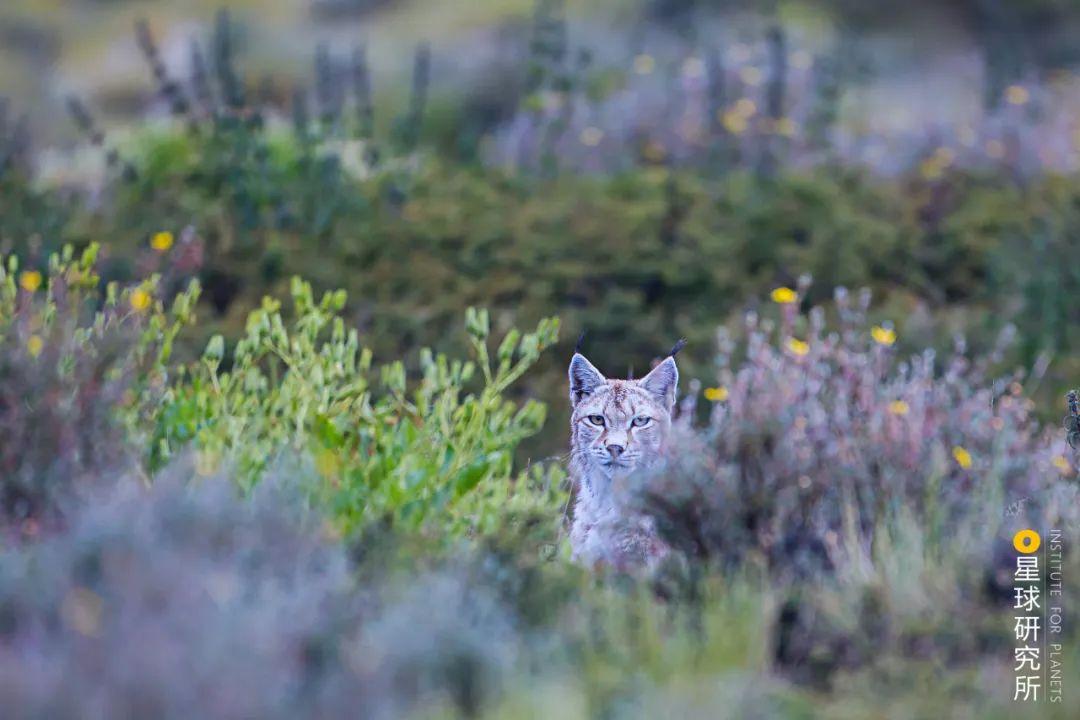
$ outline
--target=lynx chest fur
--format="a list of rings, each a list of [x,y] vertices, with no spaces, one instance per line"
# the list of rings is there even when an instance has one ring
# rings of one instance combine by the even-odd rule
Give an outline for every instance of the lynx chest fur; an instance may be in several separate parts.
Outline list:
[[[570,537],[575,558],[588,564],[608,564],[622,570],[651,565],[667,552],[647,518],[630,510],[623,500],[628,479],[633,473],[658,463],[663,457],[671,425],[671,417],[678,381],[678,372],[673,358],[668,357],[641,380],[608,380],[582,354],[575,354],[569,368],[571,416],[571,453],[570,470],[578,491]]]

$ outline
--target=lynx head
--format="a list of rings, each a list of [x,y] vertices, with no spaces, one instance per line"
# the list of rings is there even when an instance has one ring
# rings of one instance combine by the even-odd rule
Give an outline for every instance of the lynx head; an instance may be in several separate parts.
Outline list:
[[[660,457],[669,431],[678,380],[678,371],[673,357],[666,358],[641,380],[608,380],[583,355],[575,353],[569,367],[570,386],[572,455],[582,474],[584,482],[589,486],[592,478],[611,478],[651,464]]]

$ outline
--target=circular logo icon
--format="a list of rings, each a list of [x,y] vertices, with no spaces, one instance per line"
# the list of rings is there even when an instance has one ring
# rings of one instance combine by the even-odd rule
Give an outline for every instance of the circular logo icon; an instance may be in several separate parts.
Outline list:
[[[1036,552],[1039,548],[1041,544],[1041,539],[1039,534],[1033,530],[1029,529],[1025,529],[1018,532],[1014,535],[1013,542],[1014,547],[1019,553],[1028,554]]]

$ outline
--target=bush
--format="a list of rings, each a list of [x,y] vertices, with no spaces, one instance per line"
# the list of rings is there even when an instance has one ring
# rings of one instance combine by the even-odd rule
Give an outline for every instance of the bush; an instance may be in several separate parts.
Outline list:
[[[0,556],[0,699],[16,718],[100,716],[107,717],[344,717],[362,706],[370,717],[400,716],[416,706],[449,698],[452,706],[472,715],[490,697],[515,659],[518,643],[504,609],[486,589],[467,586],[464,575],[420,574],[405,586],[385,577],[376,585],[358,587],[345,548],[324,530],[319,516],[303,512],[303,497],[282,477],[303,471],[287,462],[248,499],[239,499],[229,478],[211,476],[192,486],[193,468],[180,461],[158,476],[150,490],[130,476],[83,504],[65,532]]]
[[[223,460],[233,465],[240,485],[251,488],[268,464],[283,452],[309,454],[324,481],[323,493],[348,531],[378,519],[417,528],[434,521],[448,527],[463,522],[474,528],[488,524],[518,486],[524,494],[537,482],[556,492],[559,474],[539,466],[514,481],[513,452],[518,443],[538,431],[544,422],[544,405],[530,401],[519,407],[503,395],[557,338],[557,320],[543,320],[532,334],[509,330],[492,358],[487,346],[491,326],[486,311],[469,310],[466,324],[476,361],[459,361],[425,350],[421,352],[422,378],[411,388],[400,360],[373,371],[371,351],[360,348],[357,330],[347,330],[340,312],[345,303],[345,292],[326,293],[316,304],[309,284],[294,278],[291,292],[296,316],[287,327],[276,301],[269,299],[247,319],[245,336],[236,344],[227,370],[222,368],[226,342],[220,335],[212,338],[201,360],[177,378],[158,416],[154,447],[157,465],[192,442],[198,452],[200,467],[212,473]],[[469,389],[478,369],[482,383],[475,393]]]
[[[409,384],[401,362],[376,367],[339,314],[346,298],[294,281],[291,319],[271,299],[249,317],[245,336],[234,346],[215,338],[200,359],[185,366],[169,354],[169,341],[189,317],[194,288],[167,314],[147,284],[98,294],[92,253],[56,258],[45,292],[9,262],[3,278],[5,362],[14,365],[29,351],[113,359],[94,374],[54,375],[46,394],[84,398],[94,414],[45,419],[70,436],[84,437],[64,422],[92,421],[86,440],[115,450],[93,464],[46,433],[4,436],[3,455],[38,463],[49,452],[82,469],[21,516],[0,561],[0,701],[22,716],[151,715],[164,717],[341,716],[362,707],[374,717],[652,716],[672,709],[712,717],[738,706],[777,717],[899,715],[1013,717],[1017,709],[999,691],[1010,680],[1010,533],[1020,525],[1064,528],[1067,548],[1080,543],[1075,460],[1064,440],[1039,426],[1015,377],[987,380],[994,356],[973,364],[959,351],[940,367],[930,352],[900,361],[896,331],[867,322],[868,297],[839,297],[835,331],[820,310],[801,316],[796,293],[777,293],[780,317],[748,321],[744,343],[723,334],[709,425],[693,428],[698,387],[691,385],[677,430],[683,451],[664,475],[626,486],[629,507],[652,514],[675,555],[654,578],[588,574],[567,563],[561,524],[566,501],[555,467],[516,472],[509,457],[543,417],[539,406],[510,402],[505,395],[556,337],[553,321],[524,336],[511,331],[492,352],[488,314],[466,315],[473,365],[424,352],[422,377]],[[52,329],[40,346],[22,339],[22,323]],[[86,316],[65,308],[78,286],[88,308]],[[1065,578],[1080,578],[1080,556],[1066,553]],[[1076,668],[1075,635],[1066,631],[1067,668]],[[4,409],[42,406],[10,394]],[[115,355],[101,352],[104,337],[116,339]]]
[[[59,521],[65,497],[85,484],[95,484],[112,473],[128,469],[141,455],[141,427],[154,416],[169,381],[169,362],[175,337],[189,320],[199,293],[197,283],[175,297],[168,310],[158,296],[158,277],[124,288],[110,284],[102,293],[95,270],[97,247],[92,246],[76,259],[70,247],[50,258],[47,271],[22,268],[15,256],[0,258],[0,523],[23,527],[25,532],[36,533],[39,523]]]
[[[515,446],[542,428],[546,409],[538,402],[514,403],[505,394],[557,338],[558,321],[544,319],[533,333],[507,332],[494,352],[489,351],[490,322],[486,311],[468,311],[466,324],[474,361],[452,360],[444,354],[421,352],[421,378],[411,383],[401,360],[373,368],[372,357],[340,315],[345,292],[327,293],[316,303],[309,283],[293,280],[294,317],[287,325],[277,302],[268,298],[248,319],[246,335],[227,353],[225,339],[215,336],[200,359],[188,365],[171,357],[177,334],[193,319],[198,283],[176,296],[166,311],[158,275],[122,290],[116,283],[102,287],[95,268],[96,245],[75,260],[70,248],[51,259],[48,273],[19,269],[17,258],[7,258],[0,272],[0,446],[3,450],[3,508],[7,523],[55,521],[81,484],[145,465],[151,474],[191,446],[204,473],[230,466],[240,487],[249,490],[279,455],[309,457],[322,481],[308,489],[333,508],[342,531],[350,532],[376,520],[415,529],[427,526],[482,530],[510,503],[547,502],[562,491],[560,469],[539,463],[519,473],[514,468]]]
[[[896,355],[896,330],[867,323],[868,293],[854,302],[842,291],[837,296],[838,325],[831,330],[820,307],[801,317],[791,296],[782,295],[779,323],[750,314],[743,344],[721,333],[717,385],[705,393],[713,401],[708,427],[695,431],[685,421],[672,464],[624,496],[627,507],[651,515],[664,541],[695,563],[728,569],[749,565],[764,567],[784,598],[776,625],[776,660],[800,679],[829,683],[839,670],[867,667],[885,649],[903,658],[928,656],[947,662],[968,662],[1005,647],[1010,595],[1013,533],[1022,528],[1062,528],[1069,543],[1079,541],[1077,460],[1060,433],[1052,433],[1032,417],[1033,403],[1024,394],[1020,375],[991,380],[987,372],[997,359],[968,360],[962,343],[942,363],[931,350],[903,360]],[[964,632],[948,631],[955,618],[964,618]],[[692,416],[692,397],[685,409]]]
[[[1044,175],[1021,185],[997,172],[942,168],[935,176],[889,178],[852,166],[779,167],[766,175],[738,166],[717,174],[690,167],[637,166],[612,174],[559,176],[557,182],[373,141],[365,120],[347,115],[336,104],[328,117],[310,115],[302,96],[291,129],[248,98],[240,109],[219,104],[178,117],[177,124],[140,130],[115,148],[130,172],[112,169],[103,187],[83,188],[96,202],[74,201],[76,188],[40,187],[23,171],[3,174],[4,196],[19,200],[0,206],[1,240],[29,260],[69,242],[108,238],[104,277],[126,282],[139,277],[146,243],[164,230],[191,239],[164,258],[177,277],[199,277],[209,313],[184,345],[201,349],[214,332],[238,339],[246,316],[267,295],[284,294],[294,273],[312,282],[317,291],[344,287],[352,301],[343,316],[362,330],[375,357],[404,357],[415,371],[419,348],[435,346],[452,355],[469,349],[456,327],[470,306],[488,307],[500,332],[558,313],[572,337],[589,330],[593,354],[602,366],[628,370],[626,357],[641,366],[683,336],[699,349],[708,345],[714,325],[739,315],[747,300],[809,272],[819,280],[807,302],[824,301],[835,286],[872,286],[885,314],[910,320],[901,330],[909,349],[927,344],[944,347],[951,332],[964,329],[979,350],[990,345],[1004,320],[1016,322],[1022,339],[1010,360],[1033,364],[1043,351],[1054,355],[1043,401],[1059,393],[1076,364],[1069,358],[1078,319],[1075,298],[1080,282],[1070,264],[1053,261],[1076,254],[1075,177]],[[541,360],[534,380],[521,389],[539,394],[562,415],[560,362]],[[556,452],[554,433],[525,446],[539,456]],[[691,376],[708,372],[691,350],[684,361]],[[336,67],[321,82],[342,90],[342,68]],[[358,112],[371,101],[356,98]]]
[[[971,522],[980,529],[989,527],[982,511],[999,518],[1006,508],[1020,502],[1024,507],[1015,522],[1070,512],[1076,469],[1063,437],[1046,432],[1032,415],[1034,403],[1024,396],[1020,374],[994,380],[986,375],[996,359],[989,355],[975,364],[965,356],[963,342],[942,362],[932,350],[901,360],[896,353],[897,332],[890,326],[871,326],[867,321],[868,292],[855,303],[841,290],[837,297],[838,328],[828,329],[823,308],[816,308],[804,319],[793,304],[783,304],[779,325],[749,314],[744,345],[721,333],[720,375],[708,427],[697,440],[708,452],[686,452],[690,463],[706,457],[700,482],[650,489],[655,501],[685,503],[708,525],[671,539],[697,556],[722,554],[729,562],[753,549],[772,565],[789,562],[791,572],[811,572],[831,568],[845,543],[867,543],[878,523],[896,512],[908,512],[934,537],[964,531],[957,523]],[[692,487],[701,497],[674,500]],[[815,557],[797,557],[795,550],[811,551]],[[686,528],[679,523],[666,525],[674,532]]]
[[[1076,254],[1070,201],[1076,184],[1069,178],[1043,178],[1022,189],[958,172],[932,184],[891,181],[854,170],[784,171],[769,180],[738,170],[710,179],[688,171],[641,169],[610,177],[566,177],[552,182],[430,160],[382,163],[374,172],[351,176],[346,145],[301,146],[293,135],[260,131],[250,143],[232,137],[256,132],[243,125],[222,124],[195,136],[161,131],[137,138],[129,154],[139,179],[116,183],[97,214],[83,211],[43,237],[44,245],[108,237],[105,277],[126,282],[138,277],[147,242],[162,229],[189,239],[161,258],[171,275],[199,278],[205,290],[206,317],[183,344],[201,349],[215,332],[235,340],[264,295],[287,294],[291,274],[304,276],[319,291],[344,287],[352,301],[342,312],[348,324],[360,328],[375,357],[406,358],[409,370],[419,370],[418,349],[433,345],[452,355],[469,350],[457,326],[468,306],[489,307],[497,330],[532,324],[557,311],[572,337],[589,330],[590,351],[601,365],[622,372],[651,359],[683,336],[696,348],[708,347],[715,324],[738,315],[748,301],[809,271],[819,280],[807,302],[825,301],[834,286],[870,286],[881,300],[879,312],[897,319],[906,347],[945,346],[952,331],[965,330],[978,350],[989,347],[1004,321],[1015,320],[1022,340],[1008,360],[1032,364],[1043,350],[1055,353],[1042,401],[1061,392],[1070,371],[1077,282],[1068,264],[1051,260]],[[521,387],[551,404],[562,419],[563,345]],[[554,453],[557,435],[551,433],[526,446],[540,456]],[[683,361],[690,376],[709,371],[692,349]],[[216,144],[252,144],[261,146],[258,159]]]
[[[1011,533],[1020,526],[1063,528],[1066,548],[1080,547],[1076,456],[1036,418],[1033,389],[1056,394],[1069,358],[996,379],[1001,364],[1075,346],[1076,298],[1077,177],[1027,176],[1021,158],[990,163],[978,146],[1018,121],[979,130],[972,151],[949,149],[947,136],[915,172],[892,178],[845,166],[826,140],[849,72],[827,57],[797,118],[784,118],[781,71],[761,87],[771,107],[723,95],[714,58],[680,57],[676,76],[642,48],[633,89],[663,112],[620,137],[604,121],[626,128],[622,70],[589,71],[589,53],[569,53],[559,3],[541,3],[535,20],[528,78],[491,102],[445,112],[442,147],[420,145],[433,61],[426,47],[417,52],[410,109],[388,139],[376,138],[368,63],[360,50],[347,72],[326,49],[317,52],[316,110],[297,92],[291,131],[249,93],[233,63],[234,27],[220,14],[209,64],[193,44],[191,98],[165,67],[145,23],[136,36],[175,120],[114,145],[77,101],[72,115],[109,165],[103,185],[61,186],[33,177],[22,130],[0,130],[0,251],[18,253],[0,263],[0,702],[17,717],[340,717],[360,712],[371,717],[1016,717],[1022,709],[1001,690],[1011,682]],[[713,375],[701,352],[722,322],[716,384],[705,391],[690,381],[671,465],[619,489],[629,511],[650,514],[673,553],[652,578],[587,572],[568,563],[562,522],[568,505],[559,462],[519,462],[564,443],[565,368],[552,311],[589,335],[589,354],[611,373],[642,368],[681,335],[692,341],[683,376]],[[475,164],[508,137],[529,170],[515,174]],[[870,285],[882,300],[872,323],[869,294],[811,310],[839,285]],[[1077,631],[1065,620],[1066,690],[1080,680]],[[956,329],[969,329],[975,363],[962,342],[942,363],[930,347]],[[1065,598],[1080,594],[1080,554],[1065,551]],[[994,339],[1007,319],[1020,320],[1019,354]],[[766,46],[779,71],[786,55],[782,28],[770,29]],[[700,128],[673,122],[671,97],[704,121]],[[1080,437],[1075,397],[1065,425],[1068,443]],[[779,313],[754,299],[778,285]],[[355,96],[355,117],[344,115],[346,78]],[[564,174],[572,168],[621,168],[609,174]],[[193,323],[200,286],[206,288],[203,317]],[[958,169],[994,165],[993,175]]]
[[[15,717],[76,717],[92,712],[111,717],[343,717],[363,706],[366,716],[514,717],[527,715],[529,706],[593,708],[623,714],[674,673],[691,666],[726,673],[763,653],[761,625],[744,620],[759,613],[754,592],[746,588],[717,602],[705,615],[710,633],[740,619],[743,632],[727,634],[702,653],[692,627],[637,589],[595,588],[583,574],[562,563],[542,559],[530,533],[503,526],[494,547],[459,547],[450,555],[418,555],[407,538],[377,531],[356,542],[358,547],[381,546],[382,553],[349,552],[319,514],[304,510],[305,464],[288,458],[275,465],[247,498],[239,498],[228,476],[203,477],[182,458],[161,471],[149,489],[132,477],[116,476],[114,487],[85,498],[66,528],[0,554],[0,699]],[[636,626],[642,636],[628,642],[628,633]],[[565,693],[536,693],[561,685]]]

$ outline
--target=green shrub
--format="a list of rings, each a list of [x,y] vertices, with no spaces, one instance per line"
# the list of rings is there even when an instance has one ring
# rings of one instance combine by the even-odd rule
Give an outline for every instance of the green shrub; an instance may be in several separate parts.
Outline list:
[[[568,564],[558,548],[565,497],[557,467],[513,469],[513,449],[544,422],[541,405],[506,399],[556,339],[556,322],[544,321],[533,334],[510,331],[495,345],[487,312],[469,311],[464,324],[472,362],[423,352],[421,376],[410,382],[400,359],[378,367],[342,317],[344,292],[316,296],[308,283],[292,281],[293,313],[266,299],[235,345],[216,337],[195,363],[180,364],[170,344],[191,314],[194,287],[166,313],[154,280],[127,288],[99,284],[92,252],[57,256],[47,277],[27,276],[9,259],[1,276],[0,458],[63,482],[10,519],[22,533],[0,556],[0,670],[17,681],[0,686],[6,704],[32,714],[77,716],[91,693],[100,708],[177,717],[232,711],[342,714],[359,703],[393,716],[408,712],[449,717],[589,717],[722,716],[733,708],[778,717],[948,716],[1015,717],[1017,709],[1003,689],[1011,680],[1008,530],[1060,521],[1070,548],[1077,542],[1075,465],[1061,436],[1044,435],[1017,385],[995,385],[958,355],[937,375],[929,352],[902,366],[886,328],[866,333],[865,305],[838,303],[843,327],[831,334],[820,311],[802,317],[795,303],[782,305],[779,325],[750,327],[747,351],[723,344],[713,416],[676,468],[649,487],[668,504],[650,505],[670,543],[691,555],[648,584],[626,577],[597,575]],[[1066,594],[1077,592],[1080,556],[1065,553]],[[193,681],[152,660],[176,657],[198,669]],[[1066,629],[1066,674],[1076,680],[1076,632]],[[150,457],[152,487],[140,483],[139,461]],[[61,507],[63,523],[37,523]]]
[[[191,239],[164,258],[164,270],[201,279],[208,313],[184,341],[187,348],[201,348],[215,332],[233,341],[263,296],[285,293],[295,272],[319,290],[343,287],[353,301],[342,311],[347,324],[361,329],[375,357],[405,357],[410,370],[419,370],[417,350],[428,345],[456,355],[469,349],[456,327],[467,307],[486,306],[501,331],[558,313],[572,337],[588,329],[592,356],[614,373],[643,368],[680,336],[691,340],[684,367],[691,377],[709,372],[704,353],[716,324],[731,320],[754,299],[809,272],[817,279],[810,302],[826,299],[834,286],[869,287],[906,337],[943,348],[954,332],[966,332],[975,348],[987,348],[1004,322],[1015,321],[1022,339],[1012,360],[1031,365],[1044,350],[1055,355],[1041,400],[1060,394],[1076,364],[1068,355],[1075,344],[1077,276],[1072,264],[1054,260],[1076,255],[1075,177],[1042,177],[1023,187],[992,177],[953,172],[934,182],[892,180],[851,168],[781,169],[768,177],[737,169],[713,178],[688,169],[639,168],[611,176],[560,176],[556,182],[429,157],[390,157],[370,166],[363,141],[312,136],[225,116],[192,134],[170,127],[136,134],[121,150],[137,171],[132,179],[110,181],[97,211],[65,204],[65,211],[41,210],[31,228],[15,206],[0,205],[0,227],[9,227],[15,247],[46,249],[60,242],[104,239],[110,252],[101,272],[110,280],[136,278],[148,239],[163,229]],[[563,345],[518,391],[536,393],[562,416]],[[558,435],[543,432],[524,452],[553,453]],[[60,206],[60,190],[36,190],[44,201]]]
[[[421,352],[421,378],[411,386],[400,359],[373,369],[371,352],[360,347],[357,330],[347,328],[340,314],[346,299],[344,291],[327,293],[316,303],[309,284],[294,278],[291,291],[295,317],[286,323],[278,302],[267,298],[248,318],[245,331],[224,367],[225,341],[220,335],[211,339],[202,358],[177,379],[158,418],[154,456],[155,467],[192,442],[199,455],[199,467],[210,473],[224,460],[234,465],[237,479],[245,488],[255,484],[269,462],[284,452],[308,455],[326,484],[318,489],[348,532],[378,519],[417,530],[433,522],[477,528],[487,525],[516,489],[527,495],[537,483],[557,492],[558,470],[537,467],[515,477],[512,454],[519,442],[540,430],[546,413],[543,405],[532,400],[520,406],[504,398],[505,392],[557,338],[557,320],[543,319],[532,334],[509,330],[492,358],[487,347],[490,331],[487,311],[468,310],[466,326],[475,361],[454,360],[427,350]]]

